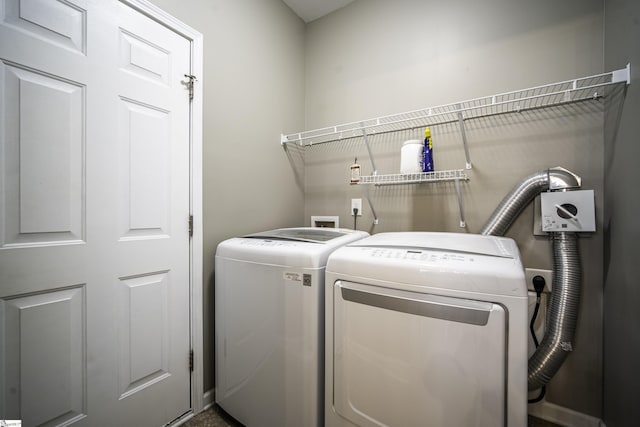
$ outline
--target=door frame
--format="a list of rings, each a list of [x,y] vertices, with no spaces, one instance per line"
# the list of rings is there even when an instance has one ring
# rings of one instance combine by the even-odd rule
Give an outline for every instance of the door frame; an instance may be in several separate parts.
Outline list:
[[[202,86],[203,74],[203,35],[199,32],[164,11],[147,0],[118,0],[165,26],[190,41],[191,49],[190,73],[196,77],[193,88],[193,97],[190,107],[190,213],[193,219],[193,232],[190,242],[190,278],[189,276],[191,348],[193,352],[193,370],[191,374],[191,409],[195,415],[204,408],[203,320],[203,218],[202,214],[203,184],[202,180],[203,96]]]

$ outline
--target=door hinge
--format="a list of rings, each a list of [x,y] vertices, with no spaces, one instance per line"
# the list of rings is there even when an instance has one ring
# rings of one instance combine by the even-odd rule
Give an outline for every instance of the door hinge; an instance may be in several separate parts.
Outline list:
[[[196,76],[189,74],[184,74],[184,75],[188,80],[186,83],[189,93],[189,100],[192,101],[194,96],[194,82],[198,80],[197,79]]]
[[[194,355],[193,350],[190,350],[189,355],[189,371],[192,372],[194,371]]]
[[[192,237],[193,235],[193,215],[190,215],[188,221],[188,227],[189,237]]]

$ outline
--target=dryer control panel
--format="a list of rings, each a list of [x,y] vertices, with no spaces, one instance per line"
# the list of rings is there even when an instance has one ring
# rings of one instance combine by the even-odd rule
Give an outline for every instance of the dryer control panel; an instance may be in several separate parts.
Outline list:
[[[406,260],[432,262],[453,261],[473,261],[473,257],[471,257],[467,254],[422,250],[401,249],[383,248],[371,248],[370,256],[374,258],[381,258],[401,260]]]

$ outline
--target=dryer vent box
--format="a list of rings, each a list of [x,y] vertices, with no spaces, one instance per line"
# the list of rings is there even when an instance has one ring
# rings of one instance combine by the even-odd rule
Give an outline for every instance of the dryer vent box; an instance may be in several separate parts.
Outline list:
[[[595,219],[594,190],[581,190],[579,191],[553,192],[541,193],[541,200],[542,230],[546,232],[559,232],[563,231],[572,232],[596,232]]]

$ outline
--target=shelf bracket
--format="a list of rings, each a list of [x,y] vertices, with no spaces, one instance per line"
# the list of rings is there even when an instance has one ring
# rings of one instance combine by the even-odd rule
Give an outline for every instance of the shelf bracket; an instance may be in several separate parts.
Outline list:
[[[374,159],[369,142],[366,128],[362,122],[361,124],[363,137],[366,147],[367,148],[369,157],[371,161],[373,170],[372,175],[377,175],[377,170]]]
[[[469,152],[467,141],[466,133],[464,123],[464,119],[460,104],[457,104],[456,107],[458,111],[457,113],[458,117],[458,121],[460,129],[464,149],[466,161],[466,169],[472,169],[472,165]]]
[[[364,194],[372,213],[374,219],[373,222],[374,225],[377,225],[379,222],[377,215],[374,208],[369,194],[369,190],[367,186],[365,186],[364,189]]]
[[[460,223],[459,224],[460,228],[466,228],[466,224],[464,210],[461,193],[460,185],[459,180],[460,180],[457,176],[455,179],[455,184],[458,202],[459,208],[460,219]]]
[[[628,86],[631,82],[631,66],[629,62],[624,69],[616,70],[612,72],[612,83],[625,82]]]

